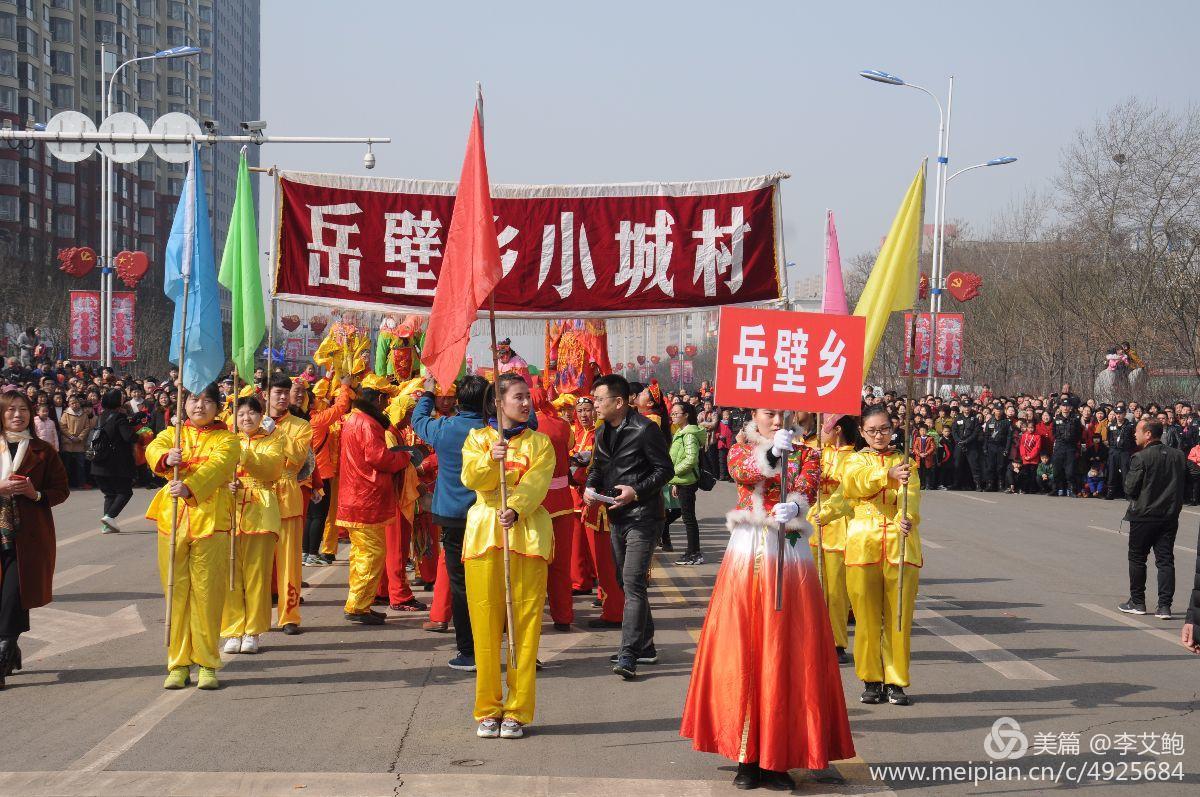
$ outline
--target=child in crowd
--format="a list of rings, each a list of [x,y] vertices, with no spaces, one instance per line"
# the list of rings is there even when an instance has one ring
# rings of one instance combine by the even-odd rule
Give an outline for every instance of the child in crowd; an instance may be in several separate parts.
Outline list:
[[[1088,471],[1083,488],[1080,494],[1081,497],[1101,497],[1104,491],[1105,483],[1103,466],[1097,464],[1092,466]]]
[[[1053,468],[1050,462],[1049,454],[1044,452],[1040,454],[1040,462],[1037,467],[1036,472],[1036,480],[1037,492],[1047,494],[1053,492]]]

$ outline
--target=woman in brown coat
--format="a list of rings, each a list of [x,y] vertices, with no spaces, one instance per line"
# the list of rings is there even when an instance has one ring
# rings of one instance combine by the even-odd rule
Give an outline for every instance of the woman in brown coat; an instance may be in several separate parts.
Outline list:
[[[29,630],[29,611],[51,602],[56,550],[55,532],[51,507],[63,502],[69,495],[66,471],[54,448],[30,434],[33,407],[24,395],[11,391],[0,394],[0,417],[4,438],[0,445],[0,690],[4,687],[5,678],[21,668],[20,650],[17,643],[20,634]]]

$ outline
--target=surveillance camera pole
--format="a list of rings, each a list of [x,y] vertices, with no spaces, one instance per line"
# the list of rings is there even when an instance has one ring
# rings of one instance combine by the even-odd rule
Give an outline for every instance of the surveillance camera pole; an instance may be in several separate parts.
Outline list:
[[[251,131],[246,135],[178,134],[88,132],[57,132],[41,130],[21,130],[0,128],[0,141],[74,143],[93,143],[204,144],[211,145],[228,143],[261,145],[267,143],[314,144],[364,144],[368,145],[390,143],[391,137],[267,136],[260,130]],[[111,205],[113,200],[110,159],[101,152],[102,163],[101,174],[104,199],[102,203],[101,333],[102,342],[101,361],[103,366],[112,367],[112,249],[114,223]],[[107,119],[108,102],[104,108]]]

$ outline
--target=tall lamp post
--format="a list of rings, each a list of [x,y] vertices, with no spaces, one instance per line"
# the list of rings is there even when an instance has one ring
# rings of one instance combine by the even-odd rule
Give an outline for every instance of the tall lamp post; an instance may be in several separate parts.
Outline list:
[[[934,239],[932,250],[932,262],[930,286],[930,313],[935,313],[943,290],[941,257],[944,234],[944,215],[946,172],[949,160],[949,137],[954,81],[954,77],[950,75],[946,106],[944,111],[941,102],[933,92],[921,86],[907,82],[899,76],[878,70],[867,69],[859,73],[861,77],[887,85],[909,87],[925,93],[936,103],[939,116],[937,155],[935,178]],[[933,356],[930,360],[930,372],[927,382],[927,392],[933,392]]]
[[[102,365],[112,367],[112,357],[113,259],[112,251],[114,234],[113,205],[114,198],[112,161],[100,150],[101,163],[102,211],[101,226],[102,230],[101,253],[101,315]],[[116,67],[108,78],[102,105],[102,115],[105,120],[111,115],[113,90],[116,78],[125,67],[141,61],[165,59],[198,55],[202,49],[192,46],[177,46],[148,55],[128,59]],[[103,79],[107,70],[107,47],[101,45],[101,70]]]

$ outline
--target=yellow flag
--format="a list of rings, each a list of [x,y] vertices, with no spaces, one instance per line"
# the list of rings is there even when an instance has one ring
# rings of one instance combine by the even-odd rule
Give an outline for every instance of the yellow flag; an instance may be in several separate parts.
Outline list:
[[[853,313],[865,318],[865,343],[864,374],[869,369],[887,325],[891,312],[912,309],[915,305],[919,269],[918,262],[923,227],[926,165],[924,160],[898,211]]]

